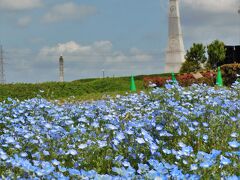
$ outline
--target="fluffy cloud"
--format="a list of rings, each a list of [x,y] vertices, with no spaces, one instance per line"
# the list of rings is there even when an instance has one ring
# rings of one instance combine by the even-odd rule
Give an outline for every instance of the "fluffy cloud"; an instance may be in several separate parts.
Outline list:
[[[63,54],[66,55],[79,55],[80,58],[81,56],[82,55],[102,54],[104,53],[109,52],[110,52],[112,48],[112,43],[108,41],[97,41],[90,45],[82,45],[77,43],[73,41],[70,41],[66,43],[60,43],[53,47],[45,47],[41,49],[40,54],[42,56],[50,56]]]
[[[134,48],[130,49],[128,53],[124,53],[120,51],[115,51],[114,52],[112,43],[109,41],[97,41],[92,44],[88,45],[82,45],[72,41],[64,43],[60,43],[55,46],[51,47],[45,47],[40,50],[39,55],[41,57],[53,56],[57,56],[62,55],[72,57],[76,57],[79,59],[86,59],[86,57],[97,57],[103,61],[106,62],[110,62],[112,63],[117,62],[130,61],[134,60],[135,61],[141,62],[151,60],[152,56],[136,48]],[[72,59],[71,57],[70,60]]]
[[[49,23],[54,22],[58,22],[64,20],[78,19],[81,20],[96,13],[96,8],[93,6],[89,6],[79,5],[69,2],[70,3],[60,4],[59,4],[53,7],[43,18],[44,22],[48,22]]]
[[[64,65],[65,79],[68,81],[83,78],[98,77],[102,77],[102,69],[105,69],[105,76],[125,76],[130,75],[160,73],[162,65],[160,61],[155,57],[136,48],[132,48],[125,52],[115,50],[111,42],[109,41],[98,41],[85,45],[72,41],[64,43],[60,43],[51,47],[43,47],[37,54],[29,49],[13,49],[9,52],[14,55],[8,63],[9,65],[6,69],[8,82],[16,81],[21,82],[33,82],[54,81],[58,81],[59,69],[59,56],[63,53],[64,61]]]
[[[27,26],[31,23],[32,19],[31,17],[27,16],[20,18],[17,22],[18,26],[22,27],[26,27]]]
[[[202,0],[182,0],[182,2],[186,9],[187,8],[191,8],[195,10],[202,11],[204,11],[214,13],[232,13],[234,7],[238,7],[239,3],[239,1],[237,0]]]
[[[97,77],[101,76],[101,70],[105,68],[106,75],[109,76],[115,75],[116,76],[124,76],[132,74],[139,74],[143,73],[147,74],[161,71],[160,67],[162,62],[158,61],[155,57],[136,48],[133,48],[125,52],[114,50],[112,43],[109,41],[97,41],[91,44],[85,45],[72,41],[64,43],[61,43],[51,47],[45,47],[41,49],[35,61],[34,66],[39,67],[43,70],[51,69],[56,69],[55,74],[58,74],[58,60],[60,55],[63,55],[65,62],[65,69],[66,79],[71,80],[80,78],[93,77]]]
[[[13,10],[24,10],[31,9],[39,7],[41,7],[43,3],[42,4],[42,0],[0,0],[0,9]]]

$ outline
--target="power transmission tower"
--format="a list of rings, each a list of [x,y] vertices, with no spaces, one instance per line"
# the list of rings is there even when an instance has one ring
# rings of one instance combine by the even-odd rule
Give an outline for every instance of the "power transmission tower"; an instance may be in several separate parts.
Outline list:
[[[0,44],[0,84],[4,84],[5,82],[4,68],[4,64],[3,49],[1,45]]]

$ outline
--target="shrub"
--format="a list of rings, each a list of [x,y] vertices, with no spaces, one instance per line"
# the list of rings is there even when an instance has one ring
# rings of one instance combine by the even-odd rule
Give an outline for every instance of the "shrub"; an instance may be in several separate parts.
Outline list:
[[[237,78],[237,74],[240,74],[240,64],[238,63],[234,63],[236,64],[226,64],[221,66],[222,78],[223,76],[224,85],[231,86],[233,82],[235,82]]]
[[[194,74],[188,73],[180,74],[176,76],[176,78],[178,82],[181,86],[190,86],[190,85],[195,83],[200,84],[202,83],[213,86],[215,85],[216,74],[217,73],[212,71],[209,71],[205,72],[201,72],[201,73],[203,77],[199,79],[195,79],[193,75]],[[152,83],[159,87],[161,87],[165,85],[167,81],[167,80],[171,80],[171,79],[170,75],[169,77],[145,77],[144,80],[144,86],[147,87]]]

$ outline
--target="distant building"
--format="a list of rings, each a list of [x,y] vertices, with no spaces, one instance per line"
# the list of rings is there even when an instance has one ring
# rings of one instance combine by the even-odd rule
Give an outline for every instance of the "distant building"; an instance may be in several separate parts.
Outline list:
[[[227,45],[225,46],[226,52],[226,56],[224,62],[224,64],[239,63],[240,63],[240,45],[231,46]]]

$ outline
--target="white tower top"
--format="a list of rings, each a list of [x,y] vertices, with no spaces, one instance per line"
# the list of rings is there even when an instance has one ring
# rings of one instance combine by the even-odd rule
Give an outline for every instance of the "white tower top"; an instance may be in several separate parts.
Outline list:
[[[166,55],[166,62],[165,71],[166,73],[173,72],[177,73],[180,69],[182,64],[185,60],[184,59],[184,53],[185,55],[183,40],[182,31],[180,21],[179,2],[179,0],[169,0],[169,13],[168,32],[168,45]]]

